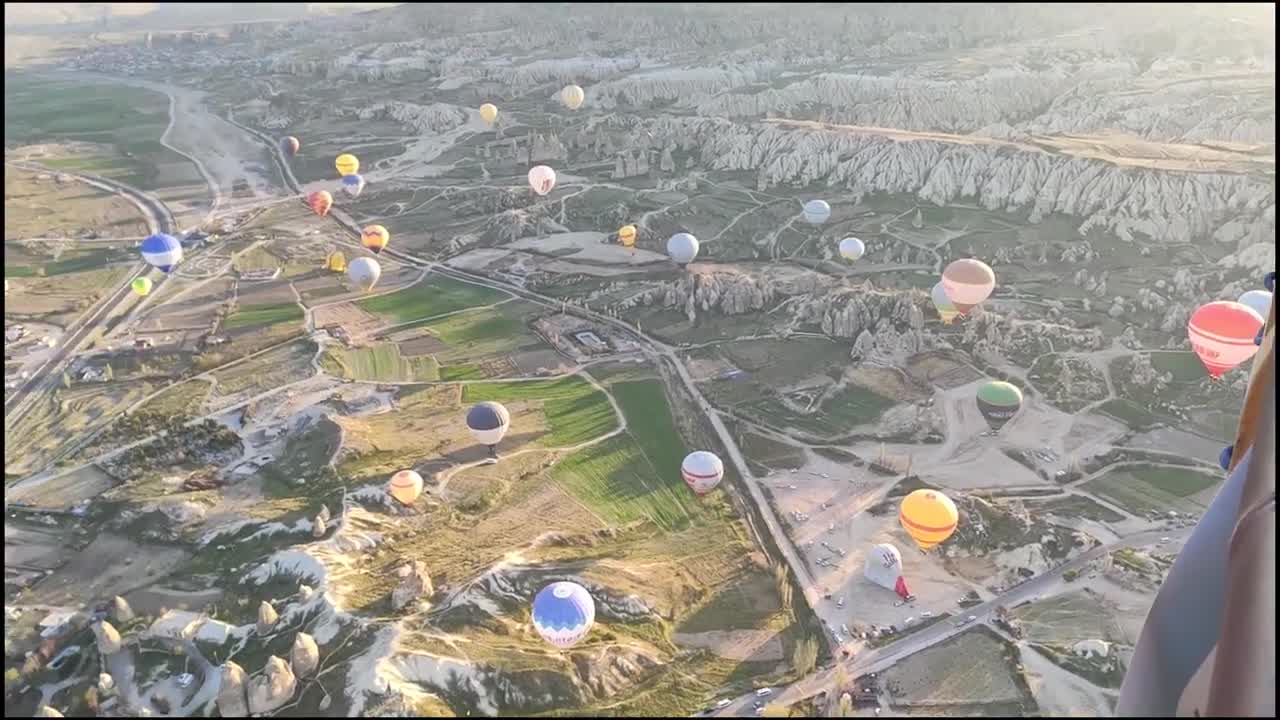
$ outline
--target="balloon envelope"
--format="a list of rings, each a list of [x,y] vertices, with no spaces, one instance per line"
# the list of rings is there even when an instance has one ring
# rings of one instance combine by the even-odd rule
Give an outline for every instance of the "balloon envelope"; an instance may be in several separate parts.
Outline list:
[[[959,313],[963,314],[989,297],[995,286],[995,274],[989,266],[977,259],[967,258],[954,261],[947,266],[942,275],[942,285],[946,295]]]
[[[861,258],[865,252],[865,244],[859,239],[855,237],[847,237],[840,241],[839,246],[839,251],[842,257],[851,261],[855,261]]]
[[[359,161],[353,154],[345,153],[338,156],[335,160],[335,166],[338,172],[342,176],[351,175],[357,173],[359,168]]]
[[[1000,381],[991,381],[980,386],[977,392],[977,404],[980,412],[992,430],[998,430],[1014,417],[1023,403],[1023,395],[1020,389],[1011,383]]]
[[[878,544],[869,549],[865,560],[864,577],[868,580],[887,589],[894,591],[904,599],[910,596],[904,577],[901,556],[896,547],[890,544]]]
[[[543,588],[534,598],[531,612],[534,628],[543,639],[562,650],[571,647],[588,634],[594,622],[595,608],[593,599],[586,589],[576,583],[558,580]]]
[[[955,531],[958,521],[958,512],[954,504],[947,496],[935,490],[919,489],[909,494],[903,499],[900,509],[900,523],[921,550],[927,550],[944,541]]]
[[[132,289],[138,296],[145,296],[149,294],[153,287],[152,282],[149,278],[144,277],[140,277],[133,280],[131,284]]]
[[[831,213],[831,209],[828,203],[819,199],[807,201],[803,208],[803,219],[810,224],[821,224],[825,222],[829,219]]]
[[[357,174],[346,175],[342,179],[342,188],[344,192],[350,196],[355,197],[361,193],[365,186],[365,181],[361,175]]]
[[[950,324],[959,313],[946,294],[943,284],[939,282],[931,289],[931,299],[944,324]]]
[[[413,504],[420,495],[423,487],[423,478],[416,472],[412,470],[403,470],[396,473],[390,478],[388,490],[389,494],[402,504],[407,505]]]
[[[556,174],[554,170],[545,165],[539,165],[530,169],[527,176],[528,182],[531,187],[538,195],[543,196],[547,195],[554,188],[556,181]]]
[[[1271,292],[1264,290],[1251,290],[1241,295],[1236,301],[1252,309],[1260,315],[1264,320],[1269,316],[1272,304],[1273,297]]]
[[[307,199],[307,203],[315,213],[323,217],[327,214],[333,203],[332,195],[326,191],[316,191],[308,195]]]
[[[482,444],[493,446],[499,443],[509,428],[510,416],[506,408],[499,403],[490,401],[480,403],[471,407],[466,416],[466,424],[476,440]]]
[[[170,273],[183,257],[183,251],[180,243],[174,236],[164,233],[159,233],[147,237],[142,243],[140,248],[143,259],[148,263],[166,273]]]
[[[723,462],[715,454],[705,451],[696,451],[686,456],[682,463],[681,470],[682,477],[686,483],[696,494],[701,495],[711,491],[721,482],[724,472]]]
[[[618,230],[619,243],[626,247],[633,247],[637,237],[637,228],[633,225],[624,225]]]
[[[388,230],[382,225],[374,224],[365,227],[362,231],[362,243],[364,247],[375,253],[380,253],[386,246],[389,242],[390,236]]]
[[[1264,323],[1262,316],[1247,306],[1237,302],[1225,301],[1215,301],[1202,306],[1193,313],[1188,322],[1188,334],[1192,347],[1211,377],[1219,378],[1226,372],[1252,357],[1258,349],[1253,340]]]
[[[681,232],[672,236],[667,243],[667,250],[670,257],[678,264],[685,265],[692,261],[697,255],[699,251],[699,242],[692,234]]]
[[[498,114],[498,110],[496,106],[490,103],[485,103],[479,107],[479,113],[485,124],[492,126]]]
[[[567,107],[572,110],[578,109],[583,103],[585,99],[585,92],[581,87],[575,84],[571,84],[564,87],[560,94],[561,102]]]
[[[281,147],[288,155],[292,156],[296,155],[300,148],[300,142],[296,137],[288,136],[281,140]]]
[[[339,251],[333,251],[328,256],[326,260],[326,268],[333,272],[346,272],[346,262],[344,254]]]
[[[362,291],[368,291],[378,282],[382,271],[376,260],[366,257],[361,257],[353,260],[347,265],[346,273],[348,279],[353,286]]]

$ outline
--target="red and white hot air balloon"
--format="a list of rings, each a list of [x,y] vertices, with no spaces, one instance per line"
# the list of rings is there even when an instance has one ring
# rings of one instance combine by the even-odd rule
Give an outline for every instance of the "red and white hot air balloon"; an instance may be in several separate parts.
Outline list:
[[[1252,357],[1258,349],[1255,339],[1265,320],[1253,309],[1240,303],[1231,301],[1215,301],[1201,306],[1191,316],[1188,322],[1188,336],[1193,349],[1212,378],[1218,379],[1226,372]]]
[[[554,170],[545,165],[539,165],[530,169],[527,176],[529,185],[539,196],[544,196],[551,192],[556,183],[556,174]]]
[[[698,495],[703,495],[715,488],[723,478],[724,468],[722,461],[715,454],[705,451],[695,451],[686,456],[682,463],[681,470],[682,477],[688,486]]]
[[[941,283],[946,296],[960,315],[964,315],[972,308],[980,304],[990,296],[996,284],[995,274],[987,264],[975,259],[967,258],[954,261],[947,266],[942,275]]]

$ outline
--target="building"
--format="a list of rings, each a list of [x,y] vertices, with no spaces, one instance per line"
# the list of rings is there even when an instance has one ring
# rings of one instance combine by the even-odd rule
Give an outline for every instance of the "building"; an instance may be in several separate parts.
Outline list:
[[[582,345],[593,352],[607,352],[609,348],[608,344],[595,333],[589,330],[584,330],[573,333],[573,337]]]

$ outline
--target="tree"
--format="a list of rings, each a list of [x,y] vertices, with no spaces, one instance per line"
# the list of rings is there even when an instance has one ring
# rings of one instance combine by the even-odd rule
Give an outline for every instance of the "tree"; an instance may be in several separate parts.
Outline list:
[[[792,594],[793,590],[792,585],[789,580],[787,569],[785,565],[780,562],[773,566],[773,572],[782,607],[785,612],[790,612],[792,605]]]
[[[792,653],[793,667],[802,675],[807,674],[815,668],[818,654],[818,640],[812,636],[808,636],[796,643]]]

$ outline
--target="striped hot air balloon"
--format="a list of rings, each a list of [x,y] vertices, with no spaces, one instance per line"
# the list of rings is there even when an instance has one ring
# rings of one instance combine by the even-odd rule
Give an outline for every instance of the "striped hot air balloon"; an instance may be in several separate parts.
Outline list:
[[[595,612],[594,600],[585,588],[574,582],[558,581],[544,587],[533,599],[531,616],[534,628],[542,638],[559,649],[568,649],[582,640],[589,632],[594,624]]]
[[[373,224],[367,226],[362,229],[362,242],[363,246],[378,255],[386,247],[389,242],[390,237],[389,232],[384,226],[377,224]]]
[[[802,214],[804,219],[808,224],[817,225],[823,224],[830,218],[831,212],[830,205],[825,201],[818,199],[808,201],[804,206]]]
[[[365,187],[365,180],[360,174],[350,174],[342,177],[341,182],[343,191],[350,197],[358,197],[362,192]]]
[[[926,551],[949,538],[958,525],[958,511],[953,502],[945,495],[938,491],[929,489],[919,489],[909,494],[903,499],[900,509],[900,523],[922,551]]]
[[[307,204],[318,216],[325,217],[333,204],[333,197],[328,191],[317,191],[310,193],[307,197]]]
[[[1212,378],[1218,379],[1226,372],[1252,357],[1259,350],[1254,340],[1265,321],[1256,311],[1238,302],[1226,301],[1215,301],[1202,306],[1193,313],[1188,322],[1188,336],[1193,349]]]
[[[147,237],[141,244],[141,255],[146,262],[166,273],[170,273],[181,261],[183,257],[183,251],[180,243],[174,236],[164,233],[159,233]]]
[[[716,487],[722,480],[724,473],[724,467],[722,461],[715,454],[705,451],[695,451],[686,456],[681,465],[681,474],[686,484],[698,495],[704,495]]]
[[[388,491],[391,496],[404,505],[412,505],[421,494],[423,487],[423,478],[416,472],[412,470],[403,470],[392,475],[389,482]]]

